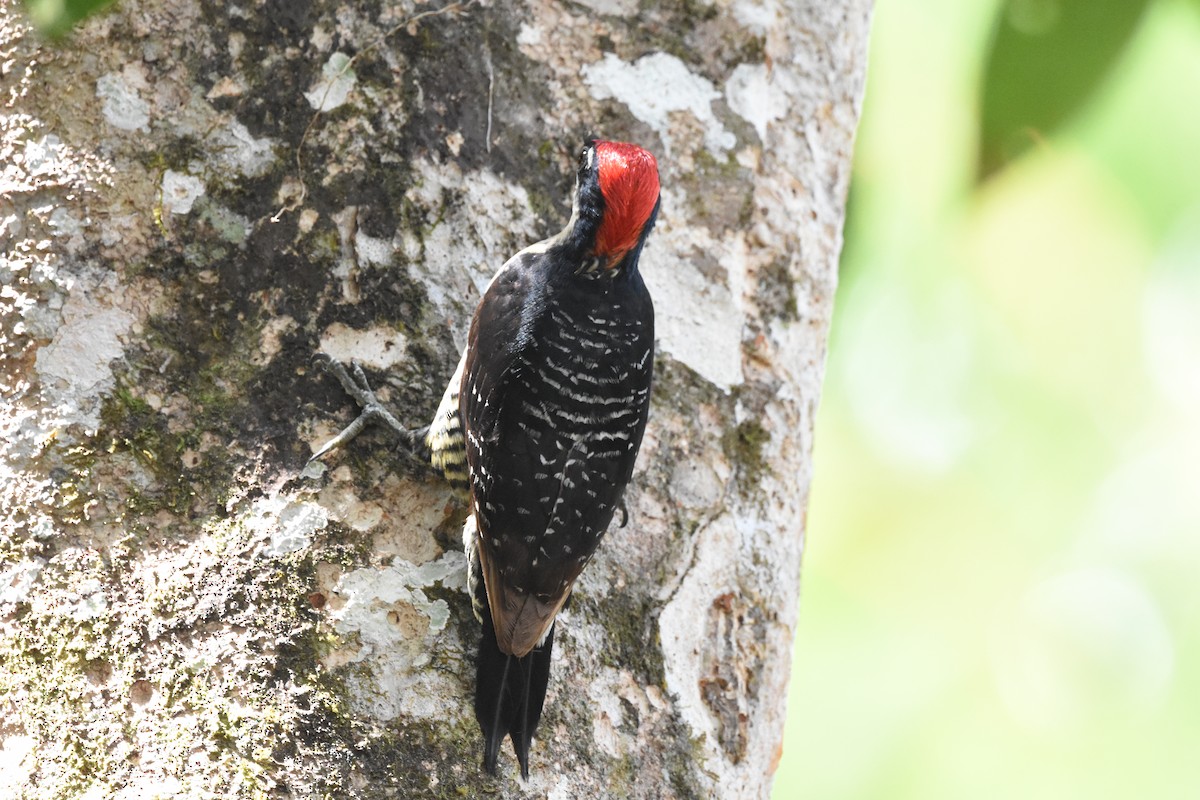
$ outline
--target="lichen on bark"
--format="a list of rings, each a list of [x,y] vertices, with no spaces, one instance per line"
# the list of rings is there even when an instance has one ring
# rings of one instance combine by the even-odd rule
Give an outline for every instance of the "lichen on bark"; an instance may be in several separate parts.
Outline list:
[[[54,46],[35,39],[12,0],[0,0],[0,58],[3,62],[0,346],[0,795],[23,798],[332,797],[765,797],[778,754],[809,473],[809,457],[863,68],[868,4],[592,0],[388,5],[324,1],[211,4],[192,0],[127,0]],[[370,433],[322,465],[304,466],[310,451],[355,412],[336,384],[310,366],[317,349],[362,359],[383,400],[407,423],[427,422],[458,357],[472,309],[492,273],[512,253],[565,222],[575,148],[588,134],[638,141],[660,154],[664,208],[642,262],[658,306],[657,382],[650,426],[629,495],[629,526],[612,529],[563,616],[552,684],[528,783],[481,774],[471,701],[476,626],[463,590],[459,501],[403,457],[383,433]]]

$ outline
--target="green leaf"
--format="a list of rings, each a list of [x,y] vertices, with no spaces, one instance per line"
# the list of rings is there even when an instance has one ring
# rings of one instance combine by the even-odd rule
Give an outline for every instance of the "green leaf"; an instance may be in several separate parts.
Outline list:
[[[24,0],[26,8],[31,19],[40,31],[50,36],[63,36],[78,22],[88,16],[112,4],[115,0]]]
[[[1132,36],[1149,0],[1008,0],[1002,5],[984,75],[978,176],[981,181],[1049,135],[1080,108],[1106,76]]]

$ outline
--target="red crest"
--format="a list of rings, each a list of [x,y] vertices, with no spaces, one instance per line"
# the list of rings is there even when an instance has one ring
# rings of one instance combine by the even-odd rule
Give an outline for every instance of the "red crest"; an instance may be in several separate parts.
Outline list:
[[[657,164],[653,155],[639,146],[621,142],[597,141],[596,146],[598,180],[605,203],[605,215],[596,236],[595,251],[597,255],[618,258],[635,246],[649,217],[658,201],[660,188]]]

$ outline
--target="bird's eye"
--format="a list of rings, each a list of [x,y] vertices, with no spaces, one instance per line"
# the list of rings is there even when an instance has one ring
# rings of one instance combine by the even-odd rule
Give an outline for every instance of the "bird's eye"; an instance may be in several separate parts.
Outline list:
[[[579,156],[578,169],[581,173],[589,169],[592,164],[594,148],[590,146],[586,146],[581,151]]]

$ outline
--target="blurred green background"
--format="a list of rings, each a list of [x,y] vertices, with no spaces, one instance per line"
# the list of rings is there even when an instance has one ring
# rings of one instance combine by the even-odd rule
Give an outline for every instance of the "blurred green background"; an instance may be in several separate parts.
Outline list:
[[[1200,3],[1193,0],[878,0],[827,380],[817,426],[816,460],[784,755],[776,777],[775,800],[1200,798]]]

